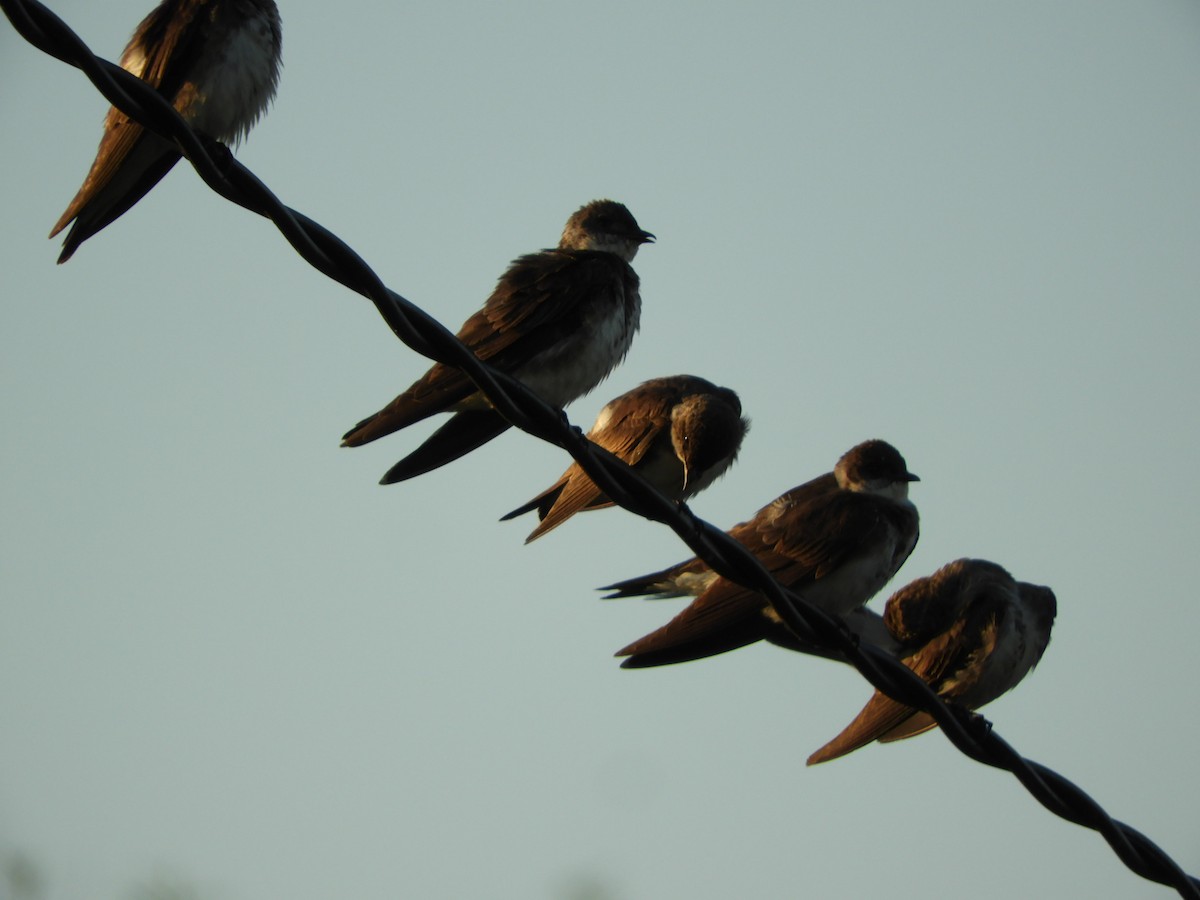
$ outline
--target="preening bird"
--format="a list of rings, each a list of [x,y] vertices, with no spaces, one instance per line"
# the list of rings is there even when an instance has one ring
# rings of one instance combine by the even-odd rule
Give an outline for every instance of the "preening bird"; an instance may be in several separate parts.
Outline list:
[[[737,393],[694,376],[680,375],[649,380],[604,405],[587,436],[594,443],[617,456],[664,494],[675,500],[686,500],[705,488],[723,474],[734,461],[748,427]],[[551,530],[581,510],[605,508],[614,505],[577,463],[573,463],[550,488],[501,518],[507,520],[536,509],[541,523],[527,537],[526,544]]]
[[[1047,647],[1056,613],[1056,597],[1050,588],[1016,581],[1002,567],[984,560],[960,559],[900,589],[886,602],[883,622],[898,646],[903,663],[942,697],[974,711],[1014,687],[1037,665]],[[937,726],[931,716],[894,700],[877,690],[856,718],[836,737],[809,757],[809,766],[837,758],[874,741],[889,742],[914,736]]]

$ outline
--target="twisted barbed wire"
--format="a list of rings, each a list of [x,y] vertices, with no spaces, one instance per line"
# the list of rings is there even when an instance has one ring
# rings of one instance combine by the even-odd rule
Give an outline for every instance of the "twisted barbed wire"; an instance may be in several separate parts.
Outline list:
[[[1150,881],[1173,887],[1181,897],[1200,900],[1200,883],[1143,833],[1113,818],[1081,788],[1049,768],[1022,756],[997,734],[986,717],[941,700],[932,689],[890,654],[857,638],[843,624],[778,583],[751,553],[721,530],[697,517],[686,504],[668,499],[615,456],[588,441],[561,410],[548,405],[518,381],[478,360],[446,327],[387,286],[354,250],[317,222],[283,204],[252,172],[236,161],[225,146],[194,131],[165,99],[146,83],[111,62],[97,57],[62,20],[37,0],[0,0],[0,6],[20,35],[43,52],[82,71],[111,103],[152,131],[174,140],[205,183],[228,201],[270,219],[300,256],[324,275],[372,301],[386,324],[404,344],[427,358],[461,368],[503,416],[517,428],[567,451],[614,502],[641,517],[667,525],[702,559],[720,575],[764,595],[784,622],[801,640],[826,653],[834,652],[853,665],[872,686],[902,703],[929,713],[955,747],[974,761],[1010,772],[1045,808],[1068,821],[1099,832],[1128,869]]]

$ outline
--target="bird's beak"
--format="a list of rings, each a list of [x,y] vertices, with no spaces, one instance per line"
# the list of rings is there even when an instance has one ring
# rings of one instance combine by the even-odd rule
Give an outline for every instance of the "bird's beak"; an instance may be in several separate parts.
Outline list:
[[[921,480],[918,476],[912,473],[906,473],[905,480],[908,482],[916,482]]]
[[[653,243],[656,239],[655,235],[646,231],[641,231],[639,243],[643,244],[646,243]]]

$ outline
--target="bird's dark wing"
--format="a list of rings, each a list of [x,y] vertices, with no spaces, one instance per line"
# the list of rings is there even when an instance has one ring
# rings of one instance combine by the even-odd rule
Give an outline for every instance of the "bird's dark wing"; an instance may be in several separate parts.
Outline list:
[[[983,668],[981,663],[994,645],[996,624],[993,610],[983,623],[974,615],[958,619],[944,632],[902,662],[944,699],[953,700],[969,692],[977,684]],[[873,741],[889,742],[917,735],[936,726],[931,716],[876,692],[855,719],[836,737],[809,757],[808,764],[812,765],[842,756]]]
[[[463,456],[499,435],[511,427],[509,422],[493,410],[471,410],[457,413],[416,449],[394,465],[381,480],[380,484],[391,484],[410,479],[438,468]]]
[[[890,527],[879,519],[878,505],[870,498],[839,492],[832,474],[802,485],[760,510],[754,519],[736,526],[728,533],[747,547],[780,583],[797,590],[832,571],[873,539],[874,529]],[[767,604],[762,595],[725,578],[718,578],[681,613],[661,628],[617,652],[620,657],[660,651],[711,638],[713,634],[730,628],[743,633],[745,619],[763,620]],[[866,535],[865,539],[849,540],[850,535]],[[766,623],[759,630],[765,635]]]
[[[669,432],[672,398],[659,395],[641,395],[635,390],[613,402],[601,415],[607,414],[602,428],[589,433],[589,439],[635,468],[658,441],[670,441]],[[528,537],[526,543],[534,540],[561,524],[581,510],[603,508],[613,505],[578,463],[573,463],[553,486],[528,503],[503,518],[507,519],[536,507],[541,521]]]
[[[600,590],[614,591],[604,599],[611,599],[638,596],[666,597],[683,595],[691,592],[684,590],[675,590],[671,584],[681,577],[698,576],[710,571],[708,565],[698,558],[692,558],[660,571],[632,578],[601,587]],[[788,492],[774,503],[778,503],[793,495],[802,499],[827,490],[835,490],[837,486],[833,473],[828,473]],[[764,507],[754,518],[738,524],[727,532],[730,536],[751,548],[758,543],[757,531],[758,521],[770,507]]]
[[[103,136],[94,162],[80,189],[50,233],[52,238],[74,220],[79,219],[67,238],[59,262],[66,262],[82,242],[123,214],[153,187],[173,166],[181,156],[174,144],[148,132],[114,106],[107,114]],[[197,14],[208,0],[178,0],[159,6],[140,23],[122,57],[121,64],[180,106],[191,98],[180,96],[188,72],[201,46],[201,27]]]
[[[610,303],[615,282],[629,267],[614,254],[577,251],[549,250],[519,258],[505,273],[487,303],[464,323],[456,336],[482,360],[509,375],[561,343],[565,337],[586,326],[589,306]],[[356,424],[343,438],[343,445],[359,446],[448,409],[476,392],[475,386],[461,370],[438,362],[410,387],[380,411]]]

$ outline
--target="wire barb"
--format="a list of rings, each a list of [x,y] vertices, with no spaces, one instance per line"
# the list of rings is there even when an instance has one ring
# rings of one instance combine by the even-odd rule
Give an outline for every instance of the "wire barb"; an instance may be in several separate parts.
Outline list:
[[[667,525],[718,574],[763,594],[787,626],[804,642],[850,661],[871,685],[893,698],[930,714],[953,745],[974,761],[1011,772],[1046,809],[1071,822],[1099,832],[1128,869],[1148,880],[1173,887],[1181,897],[1200,900],[1200,883],[1140,831],[1114,819],[1078,786],[1041,764],[1025,759],[996,733],[987,719],[945,702],[899,661],[869,644],[861,643],[839,622],[780,585],[742,545],[653,488],[616,457],[590,443],[559,409],[547,405],[519,382],[479,361],[448,329],[386,285],[351,247],[318,223],[285,205],[252,173],[226,151],[210,153],[213,141],[194,132],[167,101],[146,83],[112,63],[96,57],[72,29],[37,0],[0,0],[0,6],[21,36],[47,54],[82,71],[111,103],[151,130],[173,140],[209,187],[232,203],[270,219],[297,253],[322,274],[372,301],[389,328],[406,346],[431,359],[461,368],[513,426],[566,450],[615,503],[645,518]]]

